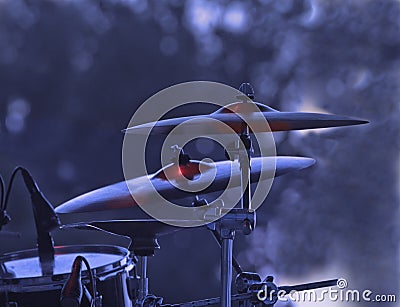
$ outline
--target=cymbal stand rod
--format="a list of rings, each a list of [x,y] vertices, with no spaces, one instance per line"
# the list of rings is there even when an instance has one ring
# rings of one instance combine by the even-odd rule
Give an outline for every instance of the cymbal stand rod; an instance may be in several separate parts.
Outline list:
[[[233,254],[233,242],[237,231],[248,234],[252,231],[255,220],[255,211],[245,209],[233,208],[228,211],[221,219],[206,226],[213,232],[217,231],[218,237],[221,241],[221,289],[222,287],[221,304],[222,307],[231,307],[231,288],[232,276]]]
[[[139,257],[140,269],[140,273],[139,286],[138,297],[139,301],[143,301],[146,297],[148,294],[148,287],[147,268],[147,260],[148,260],[147,256],[141,256]]]
[[[232,265],[235,270],[237,274],[239,274],[243,272],[243,270],[236,258],[232,255]],[[215,239],[220,247],[221,249],[222,247],[222,241],[220,236],[218,232],[219,231],[213,230],[212,229],[212,233]]]
[[[241,205],[240,203],[242,209],[251,209],[250,169],[250,161],[253,151],[252,144],[250,136],[250,129],[246,121],[242,123],[244,124],[243,129],[240,135],[240,138],[238,150],[239,157],[238,157],[241,173],[241,182],[242,194]],[[249,103],[253,103],[254,95],[254,90],[250,84],[251,83],[242,83],[238,90],[245,95],[237,97],[241,99],[243,104]]]
[[[239,149],[239,162],[241,173],[241,183],[242,193],[241,204],[241,208],[246,209],[251,209],[251,200],[250,177],[250,162],[252,151],[252,144],[251,139],[249,133],[249,128],[246,124],[244,131],[240,136]]]
[[[238,158],[241,174],[241,184],[242,194],[239,211],[240,209],[245,216],[243,219],[236,219],[232,209],[219,223],[220,238],[222,242],[221,247],[221,278],[222,286],[221,307],[231,307],[231,293],[232,271],[233,243],[236,229],[241,230],[245,235],[250,234],[254,226],[255,216],[254,212],[251,219],[247,219],[245,215],[250,214],[251,205],[250,170],[250,161],[253,151],[249,126],[245,123],[241,134],[239,135],[240,139],[238,149]],[[239,89],[245,96],[245,100],[242,96],[243,103],[249,103],[254,97],[254,91],[250,84],[242,84]]]
[[[221,251],[221,278],[222,286],[221,307],[231,307],[231,292],[232,270],[232,263],[233,243],[235,232],[233,229],[221,229],[222,248]]]

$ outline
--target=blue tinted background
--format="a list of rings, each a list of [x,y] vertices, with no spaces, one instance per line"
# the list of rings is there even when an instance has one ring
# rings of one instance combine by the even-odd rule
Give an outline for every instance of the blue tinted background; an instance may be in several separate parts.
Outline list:
[[[236,87],[246,80],[254,85],[257,100],[283,111],[322,111],[368,119],[370,125],[322,131],[280,133],[275,136],[279,155],[300,155],[315,158],[318,163],[310,169],[276,180],[266,202],[258,212],[258,228],[251,237],[239,237],[235,244],[235,253],[246,269],[276,275],[278,283],[311,281],[317,278],[347,277],[352,288],[370,289],[377,293],[399,293],[399,156],[400,4],[396,1],[315,1],[311,0],[251,1],[139,1],[119,0],[97,1],[48,1],[6,0],[0,2],[0,171],[6,179],[17,164],[28,167],[51,202],[56,205],[85,192],[123,179],[121,163],[122,130],[127,125],[136,108],[154,93],[173,84],[195,80],[217,81]],[[212,237],[203,229],[183,231],[160,240],[162,248],[150,261],[151,291],[170,303],[219,295],[219,251]],[[34,225],[28,196],[19,179],[10,198],[9,212],[14,220],[4,229],[21,232],[21,240],[1,238],[0,251],[13,251],[35,247]],[[53,233],[58,245],[98,243],[125,244],[120,239],[90,232],[73,231]],[[223,160],[221,149],[216,147],[205,153],[203,145],[191,147],[191,155],[198,159],[207,156]],[[158,168],[157,144],[154,140],[154,170]]]

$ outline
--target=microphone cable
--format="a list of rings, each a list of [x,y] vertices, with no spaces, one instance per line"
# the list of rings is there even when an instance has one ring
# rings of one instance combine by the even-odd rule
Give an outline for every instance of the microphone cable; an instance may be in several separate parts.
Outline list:
[[[82,270],[82,262],[84,263],[88,272],[89,280],[91,287],[91,292],[85,288],[89,292],[90,296],[90,307],[95,307],[96,305],[97,290],[94,276],[89,263],[85,257],[78,255],[73,262],[71,272],[69,277],[64,284],[63,288],[62,288],[60,300],[61,306],[79,306],[81,303],[83,291],[82,280],[81,272]]]
[[[18,165],[13,171],[11,175],[9,184],[8,185],[6,193],[4,195],[5,185],[3,180],[1,177],[2,185],[1,183],[2,186],[1,191],[2,189],[1,206],[1,210],[2,212],[6,212],[8,203],[9,197],[14,180],[17,173],[19,171],[25,170],[23,167],[19,166]]]

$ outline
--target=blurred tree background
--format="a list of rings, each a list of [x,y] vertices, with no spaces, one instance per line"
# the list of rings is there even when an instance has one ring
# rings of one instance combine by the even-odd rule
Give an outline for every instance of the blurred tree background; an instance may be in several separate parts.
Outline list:
[[[252,237],[238,238],[234,250],[246,269],[260,271],[262,275],[275,274],[279,283],[294,283],[323,278],[346,277],[351,289],[369,289],[380,294],[400,294],[399,196],[400,2],[387,0],[353,1],[296,0],[218,1],[73,0],[63,1],[1,0],[0,6],[0,172],[7,179],[15,165],[23,165],[30,169],[43,191],[55,206],[79,194],[123,179],[121,164],[122,129],[126,126],[137,107],[153,94],[166,87],[182,82],[197,80],[215,81],[237,87],[246,80],[254,85],[257,100],[283,111],[313,111],[328,112],[368,119],[372,123],[364,126],[320,131],[280,133],[275,136],[279,155],[300,155],[316,158],[317,164],[308,170],[277,179],[265,203],[258,211],[258,227]],[[192,229],[162,238],[161,249],[150,261],[150,290],[170,303],[219,295],[219,250],[206,230]],[[8,209],[13,220],[4,230],[21,232],[21,240],[1,237],[0,250],[5,253],[35,246],[34,226],[28,195],[18,179]],[[54,232],[56,244],[121,243],[116,239],[105,235],[75,231],[68,233]],[[194,158],[204,158],[200,151],[190,152]],[[387,302],[384,306],[396,306]]]

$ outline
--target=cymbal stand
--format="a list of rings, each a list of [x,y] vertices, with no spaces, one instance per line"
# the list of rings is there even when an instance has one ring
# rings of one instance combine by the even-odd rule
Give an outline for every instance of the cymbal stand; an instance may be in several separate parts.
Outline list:
[[[143,301],[146,297],[148,294],[148,285],[147,268],[147,264],[148,256],[139,256],[140,275],[139,284],[138,295],[138,299],[139,301]]]
[[[138,237],[134,238],[133,233],[131,237],[132,241],[130,248],[133,258],[137,256],[139,267],[139,276],[136,275],[136,271],[129,277],[128,282],[129,295],[132,301],[132,306],[136,307],[147,306],[159,306],[162,302],[162,298],[149,294],[148,287],[147,267],[148,263],[148,257],[154,255],[155,250],[160,248],[156,237],[151,238],[143,237],[144,238]]]
[[[221,242],[221,281],[222,285],[221,306],[226,307],[231,307],[231,292],[232,270],[232,260],[233,242],[236,232],[250,233],[254,225],[255,217],[255,212],[247,209],[234,208],[227,212],[219,221],[209,224],[207,227],[217,234]]]
[[[221,303],[221,307],[231,307],[231,292],[232,270],[232,264],[233,242],[235,237],[236,231],[240,231],[246,235],[250,234],[254,228],[256,216],[255,211],[251,209],[250,169],[250,161],[253,151],[248,125],[244,124],[242,132],[239,136],[240,140],[239,145],[236,151],[241,172],[241,182],[242,196],[239,208],[232,209],[227,213],[218,221],[211,224],[210,229],[214,230],[214,235],[218,233],[221,244],[221,282],[222,286]],[[242,84],[239,90],[246,96],[237,97],[243,100],[243,103],[250,103],[249,100],[254,98],[254,92],[250,84]]]

